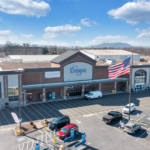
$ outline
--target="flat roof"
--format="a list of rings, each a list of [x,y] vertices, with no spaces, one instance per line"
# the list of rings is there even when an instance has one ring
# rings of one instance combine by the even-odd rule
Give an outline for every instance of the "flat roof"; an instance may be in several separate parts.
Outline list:
[[[17,60],[22,58],[18,55],[9,55],[9,58],[12,59],[17,59]]]
[[[0,62],[0,66],[2,69],[3,70],[18,70],[20,68],[24,68],[22,69],[29,68],[51,68],[51,63],[49,62],[43,62],[29,63],[22,63],[14,62],[16,63],[10,62]]]
[[[123,50],[116,50],[118,49],[114,50],[116,49],[102,50],[94,50],[90,49],[92,50],[79,50],[82,52],[83,51],[96,56],[107,55],[132,55],[132,52],[127,51]],[[133,55],[138,55],[140,54],[133,53]]]
[[[50,61],[55,58],[59,56],[60,55],[9,55],[9,58],[12,60],[20,60],[21,58],[22,62],[37,62],[40,61],[38,62]]]
[[[68,82],[53,83],[41,84],[27,85],[23,85],[23,90],[35,90],[44,88],[48,89],[46,88],[52,88],[63,87],[68,86],[83,85],[93,84],[104,83],[109,83],[120,82],[124,82],[129,80],[126,78],[117,78],[112,80],[107,79],[91,80],[80,81]]]

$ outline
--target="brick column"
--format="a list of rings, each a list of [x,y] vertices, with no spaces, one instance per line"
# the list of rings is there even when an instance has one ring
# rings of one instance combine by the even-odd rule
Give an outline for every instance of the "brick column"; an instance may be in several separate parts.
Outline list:
[[[23,101],[22,94],[22,74],[19,74],[18,77],[18,99],[21,103],[21,105]]]
[[[43,102],[47,101],[46,100],[46,90],[47,89],[43,88]]]
[[[126,81],[125,90],[128,91],[129,90],[128,81]]]
[[[101,91],[101,85],[103,84],[99,83],[99,91]]]
[[[63,99],[66,99],[66,87],[64,87],[63,90]]]
[[[24,105],[26,105],[26,90],[23,91],[24,95],[23,93],[24,99],[23,97],[24,101]]]
[[[81,96],[84,97],[85,85],[82,85],[82,89]]]
[[[114,85],[114,93],[116,93],[117,89],[116,91],[117,87],[117,82],[115,82]]]
[[[4,95],[3,94],[4,98],[8,98],[8,76],[4,75],[6,76],[3,76],[3,81]]]

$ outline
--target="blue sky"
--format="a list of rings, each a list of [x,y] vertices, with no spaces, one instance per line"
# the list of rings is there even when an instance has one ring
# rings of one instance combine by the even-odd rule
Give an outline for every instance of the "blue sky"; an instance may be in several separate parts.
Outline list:
[[[100,44],[106,42],[112,43],[117,42],[123,42],[128,43],[134,46],[150,46],[150,0],[86,0],[4,0],[0,0],[0,44],[4,44],[7,40],[19,44],[26,43],[44,45],[72,46],[82,46],[95,45]]]

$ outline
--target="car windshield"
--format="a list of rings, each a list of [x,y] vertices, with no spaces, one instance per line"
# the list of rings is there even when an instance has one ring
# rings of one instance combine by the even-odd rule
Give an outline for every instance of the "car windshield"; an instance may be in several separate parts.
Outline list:
[[[110,113],[107,114],[113,116],[116,114]]]
[[[64,127],[60,130],[65,133],[68,132],[68,128]]]
[[[58,124],[59,120],[60,119],[56,118],[55,119],[54,118],[52,122],[56,124],[57,122]]]
[[[131,129],[133,129],[131,127],[126,125],[125,127]]]
[[[92,93],[87,93],[87,95],[92,95]]]
[[[129,109],[129,106],[125,106],[125,108]]]

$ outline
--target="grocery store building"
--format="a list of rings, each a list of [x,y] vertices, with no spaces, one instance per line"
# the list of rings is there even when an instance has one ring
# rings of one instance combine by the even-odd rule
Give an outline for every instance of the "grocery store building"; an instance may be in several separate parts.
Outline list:
[[[0,104],[1,108],[5,108],[5,104],[7,103],[11,106],[17,106],[20,100],[22,105],[25,105],[33,103],[43,102],[61,99],[61,100],[70,98],[75,97],[82,97],[86,93],[92,90],[100,90],[103,94],[110,93],[114,90],[114,93],[127,91],[129,87],[129,75],[124,75],[117,78],[113,80],[108,80],[108,68],[109,66],[102,62],[98,62],[95,60],[79,51],[69,51],[55,58],[51,62],[35,63],[0,63],[1,70],[0,73]],[[136,85],[139,89],[143,90],[150,85],[149,75],[150,69],[150,65],[147,64],[143,65],[137,65],[139,64],[133,66],[133,76],[132,85],[133,91]]]

